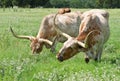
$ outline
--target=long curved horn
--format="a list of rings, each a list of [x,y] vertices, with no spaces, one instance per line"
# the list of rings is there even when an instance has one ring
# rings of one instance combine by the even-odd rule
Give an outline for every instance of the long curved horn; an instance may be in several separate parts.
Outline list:
[[[85,48],[89,47],[88,46],[88,43],[87,45],[89,37],[92,33],[97,32],[97,33],[101,33],[101,32],[97,30],[92,30],[94,31],[89,32],[86,37],[84,41],[84,43],[83,43],[79,41],[77,41],[79,45],[80,45]]]
[[[16,35],[11,27],[10,26],[10,30],[13,36],[20,39],[26,39],[31,40],[35,37],[31,36],[26,36],[20,35]]]
[[[50,45],[51,47],[52,45],[54,43],[46,39],[40,38],[39,41],[40,43],[41,41],[46,43]]]
[[[54,26],[54,27],[58,33],[65,37],[69,39],[70,37],[71,39],[71,36],[61,31],[55,23],[55,20],[57,16],[59,13],[55,14],[53,21],[54,23],[53,22]]]

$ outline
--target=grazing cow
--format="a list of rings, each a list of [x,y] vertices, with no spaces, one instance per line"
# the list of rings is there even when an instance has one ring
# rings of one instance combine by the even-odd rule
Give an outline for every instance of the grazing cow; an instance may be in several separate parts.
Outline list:
[[[45,16],[42,21],[39,31],[36,37],[30,36],[24,36],[16,35],[13,31],[11,27],[11,31],[14,37],[20,38],[23,39],[27,39],[31,41],[31,46],[30,44],[32,51],[32,53],[40,53],[42,50],[44,44],[47,48],[49,48],[53,47],[53,52],[55,48],[55,45],[51,43],[54,42],[55,38],[58,38],[57,40],[60,42],[62,42],[62,43],[67,40],[64,36],[59,36],[59,38],[58,37],[57,31],[54,28],[54,23],[53,21],[55,14],[51,14],[46,16]],[[74,37],[77,36],[78,32],[79,34],[79,27],[81,20],[80,15],[81,17],[81,12],[71,12],[69,10],[68,8],[68,11],[66,9],[66,12],[69,12],[71,13],[67,13],[61,14],[60,15],[58,11],[58,15],[56,18],[56,26],[63,31],[68,34]]]
[[[60,30],[59,28],[55,26],[57,31],[62,35],[68,39],[64,44],[60,50],[59,51],[56,57],[57,57],[58,60],[61,61],[68,59],[73,56],[79,52],[85,52],[86,57],[85,58],[86,63],[88,63],[90,58],[91,58],[97,61],[100,61],[103,48],[104,43],[108,40],[110,33],[108,21],[109,17],[109,13],[104,10],[94,9],[96,10],[92,9],[94,10],[87,11],[82,14],[82,19],[79,30],[79,33],[77,37],[72,37],[64,32],[65,31]]]

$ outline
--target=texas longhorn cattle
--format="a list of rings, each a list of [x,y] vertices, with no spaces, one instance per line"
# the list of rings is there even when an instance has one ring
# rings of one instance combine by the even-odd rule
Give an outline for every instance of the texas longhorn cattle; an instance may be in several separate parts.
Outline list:
[[[56,56],[59,61],[63,61],[70,58],[80,52],[85,52],[85,60],[87,64],[91,58],[95,60],[96,61],[100,61],[103,48],[104,43],[108,40],[110,33],[108,20],[109,18],[109,13],[104,10],[94,9],[93,10],[87,11],[82,14],[82,19],[79,30],[79,33],[77,37],[72,37],[68,34],[61,30],[57,27],[55,26],[56,28],[55,29],[62,35],[68,39],[64,44],[60,50],[59,51],[57,55],[58,56]],[[56,26],[56,23],[54,20],[55,24]],[[55,19],[57,17],[56,15]]]
[[[59,38],[57,37],[58,35],[58,34],[54,27],[54,21],[53,21],[55,14],[52,14],[45,16],[42,21],[39,31],[36,37],[32,36],[16,35],[11,27],[10,29],[14,37],[22,39],[27,39],[31,41],[31,45],[30,46],[32,50],[32,53],[39,53],[41,52],[44,45],[48,48],[54,47],[53,48],[53,52],[55,48],[55,44],[53,47],[53,43],[56,37],[57,38],[59,39],[56,39],[60,42],[63,42],[67,40],[64,36],[59,36]],[[79,34],[79,27],[81,20],[81,12],[70,12],[69,8],[65,9],[65,7],[63,10],[64,14],[61,14],[60,11],[62,10],[58,11],[58,16],[56,17],[56,21],[57,27],[66,33],[74,37],[77,36],[78,32]],[[69,13],[64,13],[67,12]]]

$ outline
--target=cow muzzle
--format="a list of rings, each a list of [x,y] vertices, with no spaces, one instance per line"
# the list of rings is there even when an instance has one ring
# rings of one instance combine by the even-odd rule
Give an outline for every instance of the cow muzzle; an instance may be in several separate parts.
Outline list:
[[[63,60],[63,56],[56,56],[56,57],[61,63]]]

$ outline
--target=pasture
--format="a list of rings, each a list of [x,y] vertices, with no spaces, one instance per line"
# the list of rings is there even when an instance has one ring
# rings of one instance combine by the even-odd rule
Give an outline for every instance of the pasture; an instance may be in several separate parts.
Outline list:
[[[108,41],[104,46],[104,48],[101,62],[96,62],[92,60],[87,64],[85,63],[84,58],[84,53],[81,52],[72,58],[63,62],[59,62],[56,58],[56,55],[50,52],[50,50],[44,47],[43,51],[38,55],[32,55],[30,47],[30,41],[17,39],[13,37],[9,29],[10,25],[17,34],[36,36],[38,32],[41,21],[43,18],[45,16],[52,13],[56,13],[58,9],[43,9],[45,8],[37,9],[39,8],[33,9],[26,9],[28,8],[22,9],[21,8],[16,11],[12,9],[6,9],[4,12],[3,9],[0,9],[0,81],[119,81],[120,77],[120,9],[106,9],[109,13],[110,15],[109,22],[111,33],[110,37]],[[78,10],[83,11],[90,10],[88,9],[72,9],[72,11],[76,11]],[[57,51],[59,50],[62,45],[60,42],[57,46]]]

